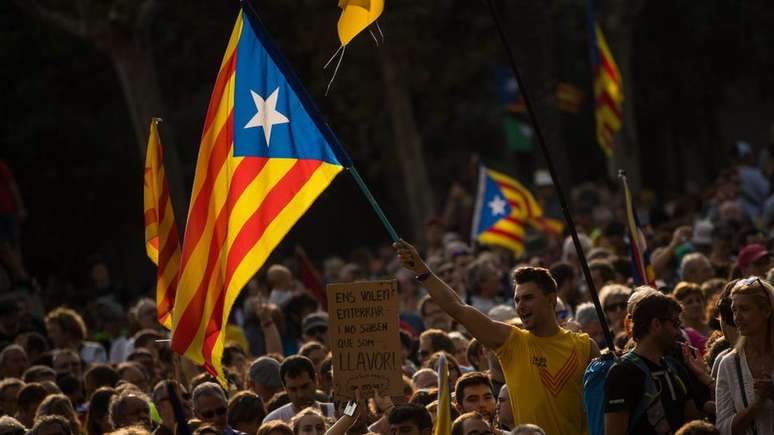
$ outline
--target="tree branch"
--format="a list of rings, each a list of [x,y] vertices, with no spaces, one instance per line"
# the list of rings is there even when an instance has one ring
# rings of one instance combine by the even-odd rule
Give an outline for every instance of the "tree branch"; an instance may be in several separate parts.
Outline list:
[[[15,2],[19,7],[27,12],[53,24],[69,33],[82,38],[87,38],[86,26],[84,22],[63,14],[62,12],[53,10],[42,5],[36,0],[16,0]]]

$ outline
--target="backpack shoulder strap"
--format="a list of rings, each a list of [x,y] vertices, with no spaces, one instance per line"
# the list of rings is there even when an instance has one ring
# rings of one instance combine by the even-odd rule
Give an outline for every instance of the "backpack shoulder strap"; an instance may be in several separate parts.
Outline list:
[[[628,433],[631,433],[636,426],[639,420],[647,411],[653,403],[659,399],[659,391],[651,375],[651,371],[645,362],[637,355],[633,352],[628,352],[621,357],[622,361],[638,368],[644,375],[644,394],[632,411],[629,418]]]

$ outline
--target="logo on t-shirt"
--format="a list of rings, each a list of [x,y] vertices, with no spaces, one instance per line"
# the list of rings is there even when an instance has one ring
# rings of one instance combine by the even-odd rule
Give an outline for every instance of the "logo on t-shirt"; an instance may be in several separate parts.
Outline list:
[[[558,371],[554,374],[550,373],[545,362],[545,358],[543,358],[544,366],[539,366],[538,364],[541,381],[544,387],[555,397],[559,395],[577,367],[578,362],[576,350],[574,348],[564,363]],[[533,356],[533,365],[535,360]]]

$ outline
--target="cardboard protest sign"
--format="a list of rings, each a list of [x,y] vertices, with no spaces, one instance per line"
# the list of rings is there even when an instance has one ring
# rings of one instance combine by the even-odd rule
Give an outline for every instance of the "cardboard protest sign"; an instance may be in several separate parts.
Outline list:
[[[329,284],[327,288],[329,320],[329,344],[333,354],[333,375],[336,401],[353,400],[355,388],[360,387],[364,397],[370,397],[374,388],[382,395],[402,395],[402,382],[401,367],[403,358],[399,332],[399,304],[397,290],[397,283],[395,280]]]

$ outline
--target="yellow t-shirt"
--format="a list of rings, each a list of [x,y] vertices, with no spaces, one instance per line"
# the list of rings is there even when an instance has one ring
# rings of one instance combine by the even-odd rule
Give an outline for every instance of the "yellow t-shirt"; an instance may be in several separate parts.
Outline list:
[[[538,337],[523,329],[513,327],[509,338],[496,352],[508,386],[516,425],[530,423],[539,425],[550,435],[588,434],[587,422],[583,406],[583,375],[589,359],[590,346],[589,337],[586,333],[576,333],[563,329],[552,337]]]

